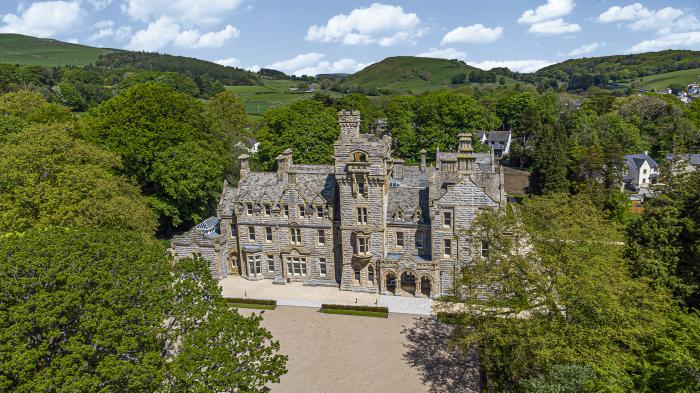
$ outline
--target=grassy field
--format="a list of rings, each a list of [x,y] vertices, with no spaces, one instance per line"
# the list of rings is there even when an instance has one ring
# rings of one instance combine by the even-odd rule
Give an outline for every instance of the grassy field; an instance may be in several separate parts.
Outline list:
[[[694,69],[682,70],[650,76],[644,77],[642,81],[642,88],[649,90],[653,89],[660,90],[666,88],[671,84],[679,84],[684,85],[700,80],[700,68],[696,68]]]
[[[332,314],[344,315],[361,316],[373,317],[382,318],[388,318],[388,313],[381,312],[367,311],[356,310],[334,309],[323,309],[319,309],[321,313]]]
[[[296,101],[305,98],[310,98],[314,95],[311,93],[300,93],[289,89],[297,87],[298,81],[288,80],[276,80],[264,79],[264,86],[227,86],[226,88],[239,96],[245,105],[246,111],[250,118],[253,120],[259,119],[265,112],[272,108],[291,104]],[[339,93],[331,92],[323,92],[332,95],[339,95]]]
[[[74,44],[67,43],[49,39],[44,39],[16,34],[0,34],[0,63],[4,63],[28,65],[54,66],[67,65],[76,65],[80,66],[95,63],[99,55],[114,52],[114,49],[97,48]]]
[[[453,76],[463,73],[468,76],[475,68],[456,60],[452,60],[406,56],[399,56],[387,58],[364,69],[350,76],[343,82],[343,86],[386,89],[416,93],[447,88],[453,88],[465,85],[453,85],[450,80]],[[505,78],[508,84],[517,83],[513,79]]]
[[[243,303],[229,303],[231,307],[236,308],[243,308],[258,309],[271,310],[275,310],[277,306],[275,305],[265,304]]]

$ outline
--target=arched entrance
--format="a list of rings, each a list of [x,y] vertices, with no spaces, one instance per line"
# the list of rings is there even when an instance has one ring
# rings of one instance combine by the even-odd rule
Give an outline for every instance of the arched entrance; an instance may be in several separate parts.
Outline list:
[[[390,293],[395,295],[396,293],[396,277],[393,273],[389,273],[386,277],[386,281],[385,286],[386,284],[386,291]]]
[[[415,296],[416,290],[416,279],[415,275],[410,272],[404,272],[401,276],[401,283],[400,283],[402,291],[408,293]]]
[[[420,282],[421,294],[427,297],[430,297],[431,289],[431,284],[430,280],[427,276],[423,276]]]

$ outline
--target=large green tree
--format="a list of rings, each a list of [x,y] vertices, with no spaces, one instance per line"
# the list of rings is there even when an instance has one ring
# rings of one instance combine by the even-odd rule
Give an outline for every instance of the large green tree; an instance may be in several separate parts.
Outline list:
[[[71,128],[59,125],[31,125],[21,131],[8,135],[5,140],[0,140],[0,232],[21,231],[36,227],[59,226],[85,226],[139,231],[144,234],[152,234],[156,225],[156,218],[138,188],[123,177],[116,174],[121,168],[121,161],[117,155],[69,135]]]
[[[225,304],[204,260],[187,259],[173,263],[160,243],[134,233],[104,229],[48,228],[0,236],[0,340],[0,391],[26,392],[43,391],[116,392],[235,392],[268,392],[267,384],[277,382],[285,372],[286,357],[278,354],[279,345],[259,323],[260,317],[244,318]]]
[[[457,288],[457,297],[465,302],[457,335],[462,345],[478,348],[480,361],[486,372],[488,390],[520,391],[537,384],[556,385],[561,372],[574,373],[578,385],[574,391],[651,391],[652,381],[668,388],[659,378],[665,372],[675,372],[674,386],[686,385],[689,392],[699,386],[696,377],[698,370],[697,345],[691,342],[700,329],[684,322],[683,341],[673,342],[673,327],[668,316],[677,310],[664,291],[651,289],[645,282],[632,279],[623,256],[619,233],[584,196],[570,197],[565,194],[554,194],[549,196],[532,198],[514,210],[481,213],[470,232],[476,251],[484,244],[488,245],[488,253],[476,253],[471,264],[465,267]],[[656,361],[649,355],[656,352],[650,342],[664,348],[664,361]],[[693,361],[679,369],[687,358]],[[569,390],[535,390],[540,391],[573,391]],[[698,323],[697,317],[687,316]]]
[[[185,223],[190,224],[203,218],[211,212],[218,198],[226,168],[230,168],[232,158],[230,136],[219,127],[214,126],[212,118],[208,116],[203,104],[191,97],[174,91],[165,85],[158,83],[144,83],[133,87],[90,110],[83,120],[82,131],[85,138],[120,155],[124,165],[124,173],[139,184],[143,192],[150,198],[152,206],[159,216],[161,224],[160,232],[166,232]]]
[[[267,169],[273,169],[276,157],[288,148],[292,149],[295,162],[303,164],[323,164],[332,163],[333,157],[333,144],[339,135],[338,116],[337,111],[332,107],[328,107],[316,100],[300,100],[288,107],[281,107],[272,109],[265,114],[261,128],[256,132],[256,137],[260,144],[258,155],[259,162]]]

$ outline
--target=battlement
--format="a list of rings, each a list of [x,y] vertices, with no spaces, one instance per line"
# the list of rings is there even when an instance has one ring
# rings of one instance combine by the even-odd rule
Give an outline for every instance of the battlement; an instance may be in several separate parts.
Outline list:
[[[338,112],[339,118],[339,122],[341,133],[341,137],[350,138],[355,138],[359,137],[360,131],[360,124],[361,120],[359,111],[352,111],[342,110]]]

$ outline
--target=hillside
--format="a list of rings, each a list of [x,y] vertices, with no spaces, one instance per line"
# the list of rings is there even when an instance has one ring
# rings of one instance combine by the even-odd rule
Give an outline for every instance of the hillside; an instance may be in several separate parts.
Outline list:
[[[348,76],[340,85],[347,88],[386,89],[400,91],[406,91],[419,92],[441,88],[451,87],[451,78],[459,74],[468,75],[478,69],[467,65],[463,61],[407,56],[390,57],[371,65],[356,73]]]
[[[117,51],[114,49],[98,48],[82,45],[63,42],[51,39],[46,39],[16,34],[0,34],[0,63],[48,66],[74,65],[81,66],[96,62],[99,56],[111,53]]]
[[[666,50],[664,51],[625,55],[620,55],[574,59],[568,60],[543,68],[532,74],[521,75],[522,79],[546,85],[546,79],[559,81],[567,84],[568,89],[584,89],[592,85],[604,86],[610,83],[625,83],[640,78],[683,70],[700,68],[700,52],[687,50]]]
[[[700,68],[676,71],[644,77],[640,80],[640,87],[647,90],[655,89],[657,91],[668,87],[671,85],[680,85],[685,86],[693,82],[700,80]]]

